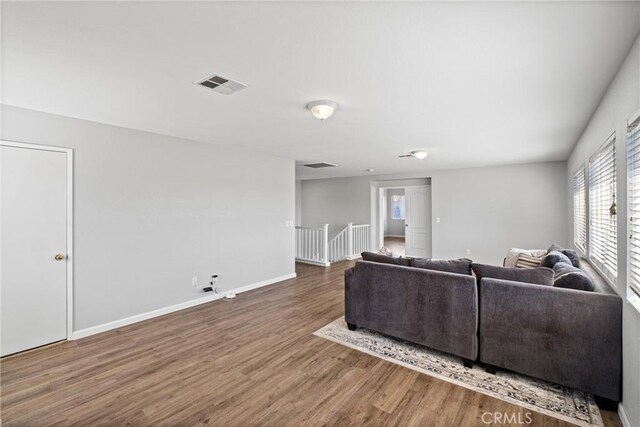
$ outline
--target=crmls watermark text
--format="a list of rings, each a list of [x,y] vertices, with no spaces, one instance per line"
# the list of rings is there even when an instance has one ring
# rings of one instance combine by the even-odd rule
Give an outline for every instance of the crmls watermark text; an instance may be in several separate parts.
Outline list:
[[[486,424],[506,424],[513,425],[517,424],[524,425],[530,425],[533,421],[531,412],[521,413],[493,412],[484,412],[481,417],[482,422]]]

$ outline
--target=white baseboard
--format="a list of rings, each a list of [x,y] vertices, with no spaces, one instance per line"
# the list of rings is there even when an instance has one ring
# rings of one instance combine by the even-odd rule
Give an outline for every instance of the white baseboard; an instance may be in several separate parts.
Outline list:
[[[228,290],[221,294],[214,294],[166,307],[154,310],[129,317],[73,332],[72,336],[68,339],[74,340],[86,337],[153,318],[217,300],[223,298],[226,293],[233,293],[237,294],[273,284],[296,277],[296,272],[288,275],[277,277],[238,288]]]
[[[625,427],[632,427],[632,425],[624,408],[622,403],[621,402],[618,406],[618,414],[622,424]]]
[[[287,280],[295,278],[297,276],[296,272],[288,275],[278,277],[251,284],[238,288],[230,290],[224,293],[236,293],[236,294],[245,292],[262,287],[281,282]]]
[[[327,263],[320,261],[306,260],[297,258],[296,257],[295,262],[307,264],[311,265],[327,267],[330,266],[330,263]]]

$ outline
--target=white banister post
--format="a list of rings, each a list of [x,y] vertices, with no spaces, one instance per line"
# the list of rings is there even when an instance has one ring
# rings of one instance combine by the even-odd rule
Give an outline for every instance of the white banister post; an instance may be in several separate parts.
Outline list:
[[[371,226],[367,225],[365,235],[365,245],[366,251],[370,251],[371,250],[370,239],[370,227]]]
[[[347,251],[348,253],[346,257],[351,258],[353,254],[353,224],[354,223],[350,222],[347,225]]]
[[[323,253],[322,257],[325,264],[328,264],[329,259],[328,258],[328,230],[329,224],[324,224],[323,227],[323,240],[322,238],[323,244]]]

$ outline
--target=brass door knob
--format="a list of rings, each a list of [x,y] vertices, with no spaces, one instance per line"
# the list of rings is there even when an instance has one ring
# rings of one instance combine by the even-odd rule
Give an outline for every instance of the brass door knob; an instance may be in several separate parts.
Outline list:
[[[54,258],[58,261],[66,259],[64,258],[66,257],[62,254],[56,254]]]

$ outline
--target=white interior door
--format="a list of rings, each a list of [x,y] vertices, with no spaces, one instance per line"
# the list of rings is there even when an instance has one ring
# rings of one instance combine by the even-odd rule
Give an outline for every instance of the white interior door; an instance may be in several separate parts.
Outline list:
[[[406,256],[430,258],[432,256],[431,245],[431,186],[421,186],[419,187],[406,187],[405,192],[405,248]]]
[[[1,145],[0,157],[1,170],[0,179],[1,285],[0,289],[1,333],[0,354],[3,356],[57,341],[67,338],[67,157],[69,153]]]

